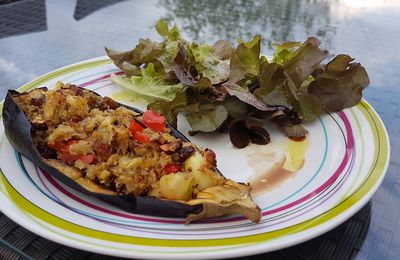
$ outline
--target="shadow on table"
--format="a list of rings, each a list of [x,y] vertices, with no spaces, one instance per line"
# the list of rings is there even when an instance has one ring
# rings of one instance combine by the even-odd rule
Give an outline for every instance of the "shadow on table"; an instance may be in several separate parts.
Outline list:
[[[22,34],[47,30],[46,11],[45,0],[31,0],[9,1],[5,1],[3,2],[0,0],[0,38]]]
[[[46,7],[45,0],[0,0],[0,38],[35,32],[38,32],[47,30]],[[77,0],[73,17],[76,20],[80,20],[96,11],[106,7],[127,0],[104,0],[100,1],[94,0]]]
[[[121,2],[125,1],[127,0],[100,0],[102,1],[94,0],[77,0],[74,13],[74,19],[79,21],[80,20],[94,12],[111,5]]]

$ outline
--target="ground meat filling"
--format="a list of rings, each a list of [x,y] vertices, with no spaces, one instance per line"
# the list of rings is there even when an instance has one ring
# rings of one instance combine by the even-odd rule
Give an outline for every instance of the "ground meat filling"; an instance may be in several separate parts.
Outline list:
[[[141,122],[141,116],[119,104],[110,98],[104,98],[92,92],[73,85],[58,83],[54,90],[36,89],[28,93],[14,97],[14,99],[30,121],[32,138],[38,150],[43,157],[49,159],[57,159],[68,165],[79,169],[86,177],[99,184],[120,194],[144,195],[155,186],[158,180],[163,176],[170,173],[171,169],[179,169],[184,161],[195,152],[197,148],[189,143],[185,143],[170,134],[170,130],[166,128],[162,131],[155,131],[148,127],[143,128],[139,133],[132,131],[132,121]],[[216,158],[208,158],[212,160]]]

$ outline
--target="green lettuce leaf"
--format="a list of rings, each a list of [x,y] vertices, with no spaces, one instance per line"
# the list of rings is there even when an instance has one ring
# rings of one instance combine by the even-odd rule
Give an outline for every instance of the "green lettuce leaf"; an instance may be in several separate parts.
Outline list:
[[[237,119],[245,119],[248,113],[249,113],[248,109],[247,104],[243,102],[236,97],[232,96],[227,96],[223,101],[223,105],[227,111],[229,116],[232,118]]]
[[[230,59],[233,51],[233,48],[231,42],[223,40],[219,40],[215,42],[213,46],[212,45],[214,55],[219,59],[223,60],[227,60]]]
[[[175,96],[177,92],[182,90],[184,87],[181,83],[173,85],[169,85],[168,83],[163,80],[163,75],[155,71],[153,63],[150,63],[146,68],[142,68],[141,71],[142,76],[133,76],[129,78],[124,78],[119,76],[113,75],[111,78],[111,80],[120,86],[136,95],[151,101],[159,99],[170,101],[174,100]]]
[[[259,74],[259,67],[260,49],[261,35],[256,35],[251,42],[242,42],[240,39],[238,45],[236,49],[232,52],[231,56],[230,65],[230,69],[229,82],[236,83],[248,77],[257,77]]]
[[[160,19],[156,24],[155,26],[157,31],[159,35],[169,41],[176,41],[180,39],[180,33],[175,23],[172,28],[170,28],[168,27],[168,23],[166,20]]]
[[[306,121],[314,121],[322,112],[319,101],[313,96],[306,92],[302,88],[298,88],[294,82],[290,74],[280,65],[276,63],[269,63],[265,62],[260,65],[260,87],[254,90],[253,94],[262,99],[267,104],[270,106],[283,106],[287,108],[292,109],[297,112],[302,119]]]
[[[270,109],[268,105],[259,98],[249,91],[248,87],[244,86],[244,87],[240,86],[237,84],[229,82],[227,82],[222,85],[231,96],[235,96],[236,97],[240,100],[260,110],[266,111]]]
[[[229,60],[221,60],[213,53],[214,51],[213,47],[205,44],[198,45],[194,45],[191,49],[196,63],[196,68],[197,72],[203,76],[208,78],[212,84],[217,84],[227,80],[229,76],[230,70],[230,65]]]
[[[300,118],[308,122],[314,121],[322,112],[320,104],[318,100],[313,96],[307,93],[303,93],[300,89],[298,89],[294,82],[285,70],[284,74],[286,78],[284,82],[284,94],[290,101],[293,110],[297,112]]]
[[[319,49],[320,42],[316,38],[310,37],[305,41],[299,49],[296,55],[282,65],[290,76],[297,88],[300,88],[302,84],[311,74],[328,55],[328,51]]]
[[[212,132],[218,129],[228,117],[228,113],[224,106],[213,103],[208,104],[202,104],[197,107],[197,111],[193,111],[190,113],[186,113],[186,117],[193,131],[208,132]]]
[[[262,62],[260,65],[260,87],[254,90],[254,94],[260,98],[267,104],[271,106],[283,106],[292,109],[298,113],[301,119],[308,121],[314,121],[322,112],[321,104],[318,98],[307,92],[308,87],[314,80],[312,74],[316,69],[321,67],[320,63],[327,57],[328,52],[319,48],[319,41],[315,38],[311,37],[301,44],[297,42],[290,42],[277,46],[277,53],[274,55],[275,63]]]
[[[174,70],[175,60],[180,50],[181,46],[180,34],[176,24],[170,29],[166,20],[160,19],[156,24],[156,29],[160,36],[164,37],[164,42],[165,46],[164,50],[158,58],[159,61],[163,64],[165,72],[167,73]]]
[[[105,50],[110,59],[111,59],[116,66],[124,72],[127,76],[131,76],[135,75],[136,76],[141,75],[141,71],[139,67],[135,65],[131,64],[132,59],[134,54],[133,51],[120,52],[106,47]]]
[[[287,78],[284,73],[284,70],[282,66],[276,63],[269,63],[266,61],[260,64],[260,76],[259,80],[260,84],[259,88],[255,89],[253,92],[256,96],[260,98],[267,104],[271,106],[283,106],[291,109],[295,100],[292,91],[288,87]]]
[[[320,102],[316,96],[307,93],[303,93],[301,92],[297,94],[296,99],[298,103],[297,107],[295,109],[298,113],[300,118],[307,122],[311,122],[317,119],[323,112]]]
[[[174,60],[177,55],[179,50],[178,47],[179,42],[177,41],[169,41],[171,42],[167,42],[163,51],[162,54],[157,57],[157,60],[160,61],[163,66],[166,73],[167,73],[173,70],[174,62]]]
[[[259,80],[260,84],[259,88],[255,89],[253,92],[256,96],[260,98],[267,104],[271,106],[284,106],[290,108],[292,107],[291,100],[286,96],[284,90],[284,79],[283,70],[282,66],[277,63],[269,63],[265,61],[260,64],[260,75]]]
[[[134,76],[140,75],[140,69],[139,67],[143,64],[152,63],[165,52],[164,49],[165,48],[164,44],[154,42],[148,39],[141,39],[134,49],[130,51],[120,52],[106,47],[105,50],[107,54],[117,67],[123,71],[129,76],[136,75]]]
[[[185,42],[179,42],[178,47],[178,52],[176,56],[173,61],[173,65],[172,67],[174,72],[176,76],[182,84],[189,86],[194,86],[197,82],[197,81],[192,73],[192,71],[194,67],[194,58],[189,45],[184,43]]]
[[[277,64],[282,65],[284,64],[292,58],[297,55],[297,54],[300,50],[298,47],[302,46],[301,42],[286,42],[280,45],[276,44],[272,44],[272,48],[273,46],[275,48],[275,52],[273,56],[273,59]]]
[[[342,54],[335,57],[332,61],[327,64],[326,69],[316,80],[312,81],[308,87],[308,92],[316,97],[319,101],[324,109],[331,112],[334,112],[342,110],[346,108],[354,106],[360,102],[362,97],[362,92],[370,83],[366,69],[358,63],[352,63],[353,59],[347,55]]]
[[[208,89],[210,89],[212,87],[212,83],[209,78],[205,77],[201,77],[199,81],[194,85],[194,90],[196,94],[198,94],[202,93]]]

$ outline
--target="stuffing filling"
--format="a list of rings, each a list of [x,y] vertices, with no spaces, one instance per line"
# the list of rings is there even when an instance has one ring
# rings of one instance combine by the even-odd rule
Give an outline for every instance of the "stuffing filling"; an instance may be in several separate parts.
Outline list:
[[[71,85],[59,82],[54,90],[39,88],[13,98],[31,122],[31,132],[33,140],[42,157],[50,161],[56,160],[59,168],[69,168],[73,171],[101,186],[118,194],[147,195],[170,199],[187,200],[194,198],[196,193],[204,188],[222,184],[226,179],[215,172],[216,162],[214,153],[209,149],[202,150],[189,142],[185,142],[173,136],[168,128],[164,117],[149,110],[140,115],[120,105],[108,97],[101,97],[90,91]],[[173,189],[174,183],[179,185],[179,189]]]

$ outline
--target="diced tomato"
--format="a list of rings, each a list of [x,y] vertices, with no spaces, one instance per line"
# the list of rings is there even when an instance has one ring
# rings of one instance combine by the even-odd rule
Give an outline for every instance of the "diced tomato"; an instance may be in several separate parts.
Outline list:
[[[91,154],[83,155],[73,155],[67,152],[63,152],[62,154],[61,152],[59,156],[60,160],[67,162],[73,162],[78,160],[82,160],[82,161],[87,163],[90,164],[94,163],[96,158],[95,157],[95,156]]]
[[[175,173],[181,170],[181,166],[179,165],[171,164],[169,164],[165,166],[164,169],[167,174]]]
[[[139,123],[135,120],[132,120],[132,121],[130,125],[129,129],[133,135],[136,132],[142,132],[144,129],[144,127]]]
[[[73,155],[67,152],[61,152],[59,155],[60,160],[67,162],[72,162],[78,160],[80,157],[80,155]]]
[[[87,163],[90,164],[94,163],[95,159],[96,159],[94,155],[90,154],[86,154],[88,155],[79,156],[81,157],[78,159],[82,160],[82,161]]]
[[[137,131],[135,132],[134,133],[134,138],[138,140],[139,142],[144,143],[142,144],[148,143],[150,142],[150,138],[147,134]]]
[[[66,141],[58,141],[53,144],[48,144],[49,147],[55,150],[62,152],[68,152],[69,150],[69,146],[70,146],[79,142],[78,140],[71,140],[73,139]]]
[[[150,142],[150,138],[147,134],[142,132],[145,128],[139,123],[137,121],[133,120],[130,125],[130,128],[129,128],[135,139],[142,143],[148,143]]]
[[[142,121],[143,123],[154,131],[162,132],[165,131],[166,127],[166,119],[164,116],[156,114],[153,110],[148,110],[142,114]]]

